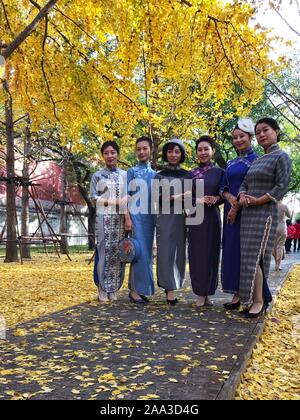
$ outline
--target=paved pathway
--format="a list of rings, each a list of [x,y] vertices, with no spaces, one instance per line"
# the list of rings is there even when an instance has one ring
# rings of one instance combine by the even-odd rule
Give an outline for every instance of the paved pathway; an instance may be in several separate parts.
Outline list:
[[[237,313],[226,313],[221,306],[228,298],[219,290],[214,299],[215,306],[211,309],[198,309],[193,306],[194,299],[191,289],[188,287],[179,294],[180,303],[175,307],[168,307],[163,294],[159,291],[154,302],[143,308],[129,303],[126,292],[122,292],[118,301],[111,304],[84,304],[19,325],[8,332],[7,341],[0,341],[0,399],[14,398],[47,399],[118,399],[131,400],[145,398],[176,400],[222,399],[231,398],[238,374],[261,329],[263,320],[245,320]],[[273,293],[279,288],[287,272],[295,262],[300,262],[300,254],[290,254],[283,263],[284,269],[280,275],[271,274],[270,282]]]

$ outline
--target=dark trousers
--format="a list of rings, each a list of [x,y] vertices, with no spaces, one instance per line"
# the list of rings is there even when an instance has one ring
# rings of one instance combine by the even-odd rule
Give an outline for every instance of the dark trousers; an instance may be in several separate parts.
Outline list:
[[[288,238],[286,239],[285,248],[286,252],[289,253],[291,252],[291,248],[293,239],[288,239]]]
[[[298,251],[299,253],[300,249],[300,239],[294,239],[294,252]]]

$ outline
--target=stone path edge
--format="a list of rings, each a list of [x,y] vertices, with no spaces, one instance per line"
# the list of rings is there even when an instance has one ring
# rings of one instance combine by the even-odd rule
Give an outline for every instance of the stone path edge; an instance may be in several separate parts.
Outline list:
[[[247,345],[249,348],[248,352],[242,354],[236,362],[229,376],[216,398],[216,400],[234,400],[235,395],[236,391],[247,368],[249,360],[250,360],[254,349],[257,343],[264,332],[267,320],[264,317],[254,328],[252,336],[248,341]],[[296,263],[294,263],[286,274],[281,284],[277,289],[269,310],[271,312],[276,299],[284,285],[289,276],[294,269]]]

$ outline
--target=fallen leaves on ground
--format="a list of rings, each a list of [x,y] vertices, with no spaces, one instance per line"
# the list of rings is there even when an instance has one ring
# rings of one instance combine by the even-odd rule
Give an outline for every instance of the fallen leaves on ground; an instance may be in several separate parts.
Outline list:
[[[95,288],[93,282],[93,263],[88,265],[91,254],[80,254],[72,255],[72,263],[64,256],[59,259],[50,255],[49,260],[45,255],[36,254],[31,261],[26,261],[24,265],[16,263],[12,264],[8,264],[0,263],[0,314],[5,320],[8,327],[38,317],[70,307],[83,302],[95,299]]]
[[[236,399],[243,400],[300,400],[300,267],[298,264],[294,269],[286,281],[276,300],[272,310],[269,314],[264,332],[253,353],[251,360],[236,394]]]

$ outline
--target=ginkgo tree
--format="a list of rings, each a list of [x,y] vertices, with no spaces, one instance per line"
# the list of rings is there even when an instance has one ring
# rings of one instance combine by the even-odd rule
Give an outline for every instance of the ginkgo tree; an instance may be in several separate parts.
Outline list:
[[[130,139],[138,122],[144,122],[145,131],[155,130],[164,134],[179,131],[181,135],[189,136],[194,128],[208,123],[203,117],[206,105],[215,108],[217,114],[225,100],[230,99],[237,113],[245,113],[259,100],[263,86],[260,76],[266,76],[276,67],[268,57],[269,39],[265,33],[250,27],[249,22],[255,10],[241,1],[229,2],[217,0],[180,1],[176,0],[117,0],[113,2],[106,0],[77,0],[70,2],[60,0],[44,2],[44,6],[33,0],[1,0],[0,8],[2,55],[6,60],[6,73],[12,94],[16,101],[15,107],[29,112],[34,128],[54,121],[60,126],[62,137],[65,141],[70,139],[80,147],[81,128],[87,125],[100,136],[113,136],[117,133],[125,139]],[[33,32],[23,30],[16,36],[20,29],[29,27],[39,15],[40,19]],[[24,32],[21,43],[16,48],[16,41]]]
[[[6,111],[0,119],[6,128],[7,162],[7,173],[13,174],[13,124],[25,114],[30,116],[32,132],[55,125],[59,133],[62,145],[72,144],[73,151],[84,151],[86,144],[82,136],[82,131],[88,129],[102,139],[117,138],[126,152],[133,145],[135,134],[144,133],[151,135],[155,143],[154,163],[156,162],[161,141],[174,135],[192,139],[200,129],[214,131],[216,127],[215,121],[222,115],[226,105],[232,111],[225,116],[229,119],[234,115],[245,115],[260,98],[263,91],[263,78],[268,76],[270,72],[276,73],[279,68],[269,57],[270,39],[268,33],[249,24],[255,9],[244,1],[195,0],[75,0],[71,2],[63,0],[0,0],[0,53],[7,62],[0,97]],[[10,207],[8,232],[14,230],[14,219]],[[14,198],[12,189],[6,192],[11,206]],[[6,261],[16,258],[7,256]]]

